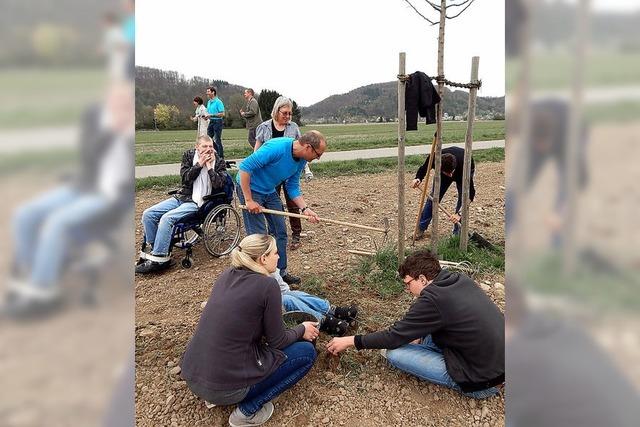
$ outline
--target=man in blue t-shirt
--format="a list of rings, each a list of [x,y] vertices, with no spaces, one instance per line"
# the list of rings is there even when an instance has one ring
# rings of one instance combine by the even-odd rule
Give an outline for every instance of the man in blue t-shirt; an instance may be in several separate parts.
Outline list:
[[[209,119],[209,124],[207,130],[208,135],[214,142],[214,147],[218,155],[222,158],[224,158],[223,147],[221,138],[223,127],[223,120],[225,113],[224,105],[221,100],[217,96],[217,89],[212,86],[207,88],[206,92],[208,99],[205,117]]]
[[[288,137],[273,138],[265,143],[256,151],[239,164],[239,172],[236,178],[239,201],[247,207],[243,212],[246,234],[267,234],[266,221],[269,231],[276,239],[279,258],[277,266],[284,281],[290,284],[300,283],[300,278],[287,273],[287,232],[284,216],[262,213],[262,208],[283,211],[283,205],[275,188],[282,182],[291,199],[312,222],[318,222],[318,215],[307,206],[300,189],[300,176],[306,164],[321,157],[327,146],[325,137],[319,131],[309,131],[296,140]]]

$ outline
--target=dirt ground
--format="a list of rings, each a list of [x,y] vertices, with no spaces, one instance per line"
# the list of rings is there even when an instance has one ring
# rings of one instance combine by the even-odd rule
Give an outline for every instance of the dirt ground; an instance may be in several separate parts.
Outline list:
[[[475,401],[443,387],[429,384],[390,368],[377,351],[346,351],[339,360],[328,356],[323,347],[330,337],[322,334],[317,344],[318,361],[307,376],[297,385],[279,397],[270,426],[401,426],[504,426],[504,394],[482,401]],[[174,252],[175,267],[161,276],[136,277],[136,412],[138,426],[225,426],[232,407],[206,408],[204,403],[193,395],[177,373],[182,354],[198,322],[202,303],[208,299],[214,279],[228,266],[229,258],[211,258],[201,244],[194,251],[194,267],[188,270],[180,267],[181,251]],[[356,301],[360,308],[360,334],[386,327],[405,312],[411,301],[407,294],[382,299],[369,289],[352,285],[348,274],[360,261],[359,256],[348,254],[347,249],[371,249],[380,244],[380,236],[345,226],[303,223],[303,247],[289,253],[289,270],[307,282],[316,283],[332,303],[338,305]],[[318,179],[302,185],[306,200],[320,216],[381,227],[383,218],[390,218],[393,239],[397,239],[397,174],[384,174]],[[472,209],[471,227],[493,242],[504,246],[504,163],[482,163],[477,165],[475,178],[477,193]],[[504,312],[504,276],[480,274],[475,279]],[[149,190],[138,193],[136,208],[136,242],[139,246],[142,236],[140,216],[144,209],[166,197],[164,191]],[[406,225],[410,230],[415,223],[419,193],[408,188],[406,195]],[[443,205],[452,212],[455,199],[455,188],[451,187]],[[441,234],[450,233],[450,222],[441,219]],[[413,176],[407,173],[405,181],[409,184]]]

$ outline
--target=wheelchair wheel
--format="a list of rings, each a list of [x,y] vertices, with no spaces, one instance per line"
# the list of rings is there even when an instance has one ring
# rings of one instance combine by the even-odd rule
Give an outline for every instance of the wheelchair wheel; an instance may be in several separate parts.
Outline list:
[[[229,205],[223,204],[213,209],[206,217],[202,227],[204,236],[203,238],[207,251],[212,255],[217,257],[229,254],[237,245],[240,239],[241,225],[239,214]]]
[[[181,262],[182,267],[186,269],[188,269],[192,267],[192,261],[190,257],[185,257]]]

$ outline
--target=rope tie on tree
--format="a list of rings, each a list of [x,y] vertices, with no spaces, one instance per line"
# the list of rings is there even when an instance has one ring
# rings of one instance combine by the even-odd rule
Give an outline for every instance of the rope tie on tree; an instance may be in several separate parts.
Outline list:
[[[461,83],[453,82],[447,79],[443,76],[437,76],[431,78],[439,83],[443,83],[448,86],[460,88],[464,88],[468,89],[475,88],[479,89],[483,83],[479,79],[477,83]],[[410,80],[410,75],[400,75],[400,74],[396,76],[401,82],[405,83]]]

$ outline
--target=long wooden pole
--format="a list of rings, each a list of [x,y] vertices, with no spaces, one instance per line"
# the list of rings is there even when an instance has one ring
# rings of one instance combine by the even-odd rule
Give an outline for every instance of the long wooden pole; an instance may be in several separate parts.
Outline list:
[[[415,237],[418,231],[419,227],[420,220],[424,206],[426,196],[428,189],[430,177],[431,170],[433,163],[436,141],[436,137],[434,133],[434,137],[431,146],[431,151],[429,157],[428,165],[426,173],[424,180],[423,178],[424,185],[422,189],[418,212],[413,234],[412,239],[412,244],[416,243],[415,242]]]
[[[438,210],[441,175],[441,160],[442,138],[442,121],[444,101],[444,82],[438,80],[438,92],[441,99],[437,109],[437,120],[436,124],[437,134],[435,153],[434,191],[432,215],[432,219],[431,248],[433,253],[437,255],[437,251],[439,236],[439,214]],[[446,0],[441,0],[438,45],[438,76],[444,76],[444,42],[445,30],[446,4]]]
[[[368,226],[342,221],[335,220],[324,218],[319,218],[320,221],[339,225],[343,225],[351,227],[386,233],[388,232],[388,230],[380,228]],[[298,214],[263,208],[261,212],[264,213],[297,218],[309,220],[311,218],[306,215]],[[241,209],[246,209],[248,208],[244,205],[237,206]]]
[[[404,260],[405,244],[405,152],[406,115],[405,110],[405,89],[406,83],[403,79],[398,79],[398,265],[401,265]],[[405,52],[400,52],[399,57],[399,76],[405,76],[405,68],[406,56]]]
[[[463,183],[462,196],[463,198],[461,216],[462,218],[460,240],[460,245],[459,247],[461,251],[467,251],[468,247],[469,214],[470,194],[471,166],[473,135],[473,127],[475,118],[477,87],[472,87],[469,92],[468,109],[467,128],[465,142],[465,147],[463,177]],[[475,55],[472,59],[471,74],[471,78],[470,82],[477,85],[478,81],[479,57]]]

